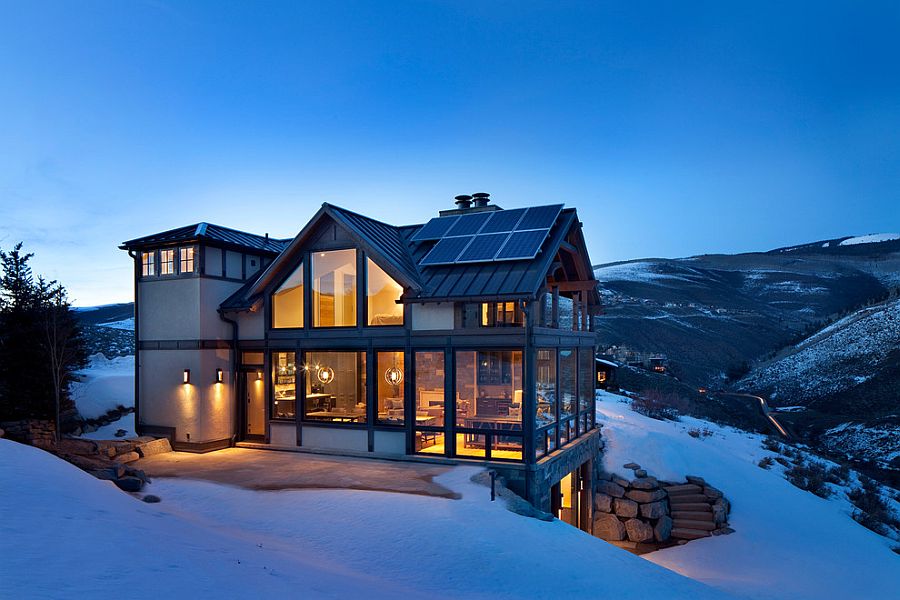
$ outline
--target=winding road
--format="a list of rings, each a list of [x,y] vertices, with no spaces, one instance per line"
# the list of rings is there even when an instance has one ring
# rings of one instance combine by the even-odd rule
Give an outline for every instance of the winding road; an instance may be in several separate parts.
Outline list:
[[[754,399],[758,401],[762,414],[775,428],[784,438],[789,439],[792,437],[787,431],[772,414],[773,411],[770,408],[765,398],[756,395],[745,393],[733,393],[723,392],[718,395],[741,397]]]

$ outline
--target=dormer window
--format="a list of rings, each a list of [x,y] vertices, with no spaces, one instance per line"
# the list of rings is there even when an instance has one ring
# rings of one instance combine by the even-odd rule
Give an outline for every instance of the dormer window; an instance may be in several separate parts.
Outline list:
[[[403,287],[375,263],[371,259],[367,259],[367,324],[371,326],[396,325],[403,325],[403,306],[398,301],[403,292]]]
[[[168,249],[166,250],[160,250],[160,275],[173,275],[175,272],[175,249]]]
[[[148,252],[142,252],[141,258],[142,262],[142,277],[151,277],[156,275],[155,260],[155,251],[150,251]]]

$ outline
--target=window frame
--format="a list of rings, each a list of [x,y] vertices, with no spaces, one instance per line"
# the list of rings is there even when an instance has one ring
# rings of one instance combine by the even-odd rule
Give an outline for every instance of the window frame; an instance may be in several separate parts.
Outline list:
[[[309,289],[308,296],[310,304],[310,328],[318,330],[341,329],[351,329],[360,327],[361,284],[360,270],[360,257],[363,253],[361,249],[355,246],[348,246],[306,251],[303,258],[309,260]],[[355,305],[353,310],[354,322],[349,325],[316,325],[319,307],[315,299],[315,255],[352,250],[354,254],[353,264],[354,268],[355,290],[353,296]]]
[[[156,258],[157,252],[156,250],[150,250],[148,251],[141,251],[141,278],[147,278],[156,277],[158,276],[157,263],[158,262]],[[151,272],[148,272],[147,266]],[[145,260],[149,257],[149,261]]]
[[[380,328],[391,327],[404,327],[406,323],[405,305],[400,304],[400,323],[394,324],[374,324],[370,323],[371,316],[369,303],[369,262],[373,264],[395,283],[401,288],[400,296],[405,292],[406,288],[389,273],[375,260],[366,252],[359,252],[362,256],[362,263],[364,266],[364,276],[358,275],[358,280],[357,285],[362,298],[358,301],[364,308],[364,320],[363,327],[370,327]]]
[[[158,250],[159,266],[158,273],[160,277],[172,277],[178,275],[177,268],[176,248],[162,248]],[[168,272],[164,272],[164,264],[171,264],[171,270]],[[164,256],[171,254],[171,261],[167,260],[164,260]]]
[[[268,299],[269,303],[269,329],[281,331],[298,330],[305,329],[307,320],[308,304],[311,294],[309,290],[310,286],[306,283],[308,271],[307,267],[308,266],[306,252],[299,262],[287,275],[280,279],[276,285],[274,285]],[[275,325],[276,312],[275,305],[275,298],[279,290],[298,269],[301,271],[302,283],[300,325],[285,327],[279,327]]]
[[[178,274],[187,275],[196,273],[198,253],[196,246],[192,245],[178,247],[177,258],[176,260],[178,269]],[[190,250],[190,259],[184,259],[184,253]],[[187,261],[190,261],[191,269],[186,269],[184,268]]]
[[[302,394],[298,396],[298,419],[304,427],[312,426],[317,427],[330,427],[346,429],[369,429],[369,427],[388,428],[388,425],[379,425],[371,415],[374,397],[369,376],[369,370],[371,362],[369,350],[364,348],[316,348],[312,347],[295,350],[300,358],[297,369],[302,373]],[[352,353],[357,355],[357,361],[362,354],[365,362],[362,369],[357,369],[357,378],[361,373],[365,378],[365,390],[361,397],[365,403],[364,421],[349,421],[345,422],[308,419],[306,415],[306,406],[307,396],[306,387],[309,372],[305,367],[308,363],[308,355],[312,353]],[[389,427],[393,430],[397,428]]]

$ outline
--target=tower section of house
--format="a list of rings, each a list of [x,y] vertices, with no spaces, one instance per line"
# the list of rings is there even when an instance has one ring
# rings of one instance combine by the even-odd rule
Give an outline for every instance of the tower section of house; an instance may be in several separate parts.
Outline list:
[[[268,266],[287,243],[206,223],[200,223],[124,242],[122,246],[134,260],[135,288],[135,336],[136,340],[135,419],[137,430],[142,433],[168,435],[177,448],[199,450],[228,446],[233,442],[235,424],[233,350],[233,326],[219,315],[218,308],[222,301]]]
[[[541,509],[551,511],[575,525],[589,527],[591,476],[600,443],[594,405],[596,336],[593,325],[601,305],[576,210],[557,204],[503,210],[483,194],[457,197],[457,205],[423,224],[395,226],[325,203],[293,240],[258,254],[264,269],[243,272],[243,280],[212,280],[207,294],[199,287],[190,313],[177,321],[182,343],[198,342],[184,352],[172,342],[174,334],[157,322],[181,300],[178,290],[138,272],[139,418],[143,431],[166,431],[179,442],[198,439],[213,446],[231,435],[239,446],[481,464],[503,473],[511,488]],[[172,232],[127,243],[140,268],[142,252]],[[199,369],[198,380],[192,369],[190,388],[179,382],[183,368]],[[217,368],[224,369],[228,385],[214,383]],[[245,234],[256,243],[274,241]]]

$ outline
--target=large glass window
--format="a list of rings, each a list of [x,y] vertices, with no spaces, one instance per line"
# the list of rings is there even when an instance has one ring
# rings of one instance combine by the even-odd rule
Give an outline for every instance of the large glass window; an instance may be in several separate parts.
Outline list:
[[[311,421],[338,423],[366,423],[366,352],[306,352],[304,365],[306,384],[306,391],[304,407],[304,419]]]
[[[536,427],[539,428],[556,421],[557,404],[556,349],[538,349],[536,363]]]
[[[402,425],[405,421],[405,404],[404,381],[405,377],[404,360],[404,353],[400,351],[376,352],[377,398],[377,419],[379,423]]]
[[[489,440],[480,431],[491,431],[491,458],[522,459],[522,403],[523,395],[522,372],[522,352],[517,350],[501,351],[458,351],[456,355],[457,429],[470,430],[458,432],[456,443],[456,453],[462,456],[484,456],[484,449]]]
[[[579,411],[584,414],[590,413],[594,400],[594,385],[593,385],[595,365],[594,352],[592,348],[579,348],[578,381]],[[583,425],[582,432],[591,428],[590,419],[582,419]]]
[[[195,250],[193,246],[183,247],[179,249],[180,263],[180,273],[194,273],[194,254]]]
[[[294,419],[296,412],[296,356],[294,352],[274,352],[272,356],[273,383],[273,405],[272,416],[276,419]]]
[[[356,326],[356,298],[357,292],[356,249],[312,253],[313,305],[313,323],[315,327]]]
[[[492,303],[481,303],[481,326],[486,327],[521,326],[524,324],[524,314],[518,302],[492,302]]]
[[[576,408],[576,386],[577,364],[577,355],[575,349],[559,349],[559,383],[560,405],[560,420],[564,420],[574,415]]]
[[[372,326],[389,325],[403,325],[403,306],[397,303],[403,292],[403,287],[399,284],[370,259],[367,259],[367,324]]]
[[[156,275],[155,262],[155,254],[154,250],[149,252],[142,252],[142,276],[147,277],[154,276]]]
[[[173,249],[160,250],[160,275],[171,275],[175,273],[175,250]]]
[[[303,327],[304,294],[303,275],[303,264],[301,263],[272,295],[273,328],[296,328]]]
[[[415,367],[415,418],[417,427],[426,427],[443,428],[445,423],[445,398],[444,394],[445,376],[445,363],[443,351],[421,351],[414,354]],[[445,455],[445,436],[443,431],[435,430],[431,431],[423,429],[416,432],[415,451],[423,453]]]

